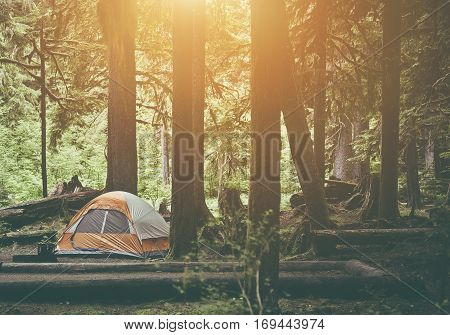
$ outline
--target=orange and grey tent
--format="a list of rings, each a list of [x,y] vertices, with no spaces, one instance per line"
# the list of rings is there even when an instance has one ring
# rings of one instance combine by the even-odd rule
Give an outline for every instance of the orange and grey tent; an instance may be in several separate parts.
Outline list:
[[[169,224],[164,219],[152,206],[142,199],[132,194],[125,192],[109,192],[101,195],[91,201],[78,212],[69,223],[57,244],[56,255],[71,255],[76,254],[80,255],[99,254],[120,254],[145,258],[159,254],[168,249]]]

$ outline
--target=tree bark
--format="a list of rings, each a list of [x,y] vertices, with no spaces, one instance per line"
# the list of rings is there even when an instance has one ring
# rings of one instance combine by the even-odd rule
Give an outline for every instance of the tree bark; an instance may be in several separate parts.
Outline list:
[[[354,170],[353,177],[357,179],[361,180],[366,177],[370,174],[370,161],[369,156],[365,156],[362,160],[354,163]],[[369,123],[368,119],[366,115],[362,115],[362,113],[358,113],[359,120],[355,121],[354,128],[354,133],[353,140],[355,140],[366,131],[369,130]]]
[[[362,206],[361,219],[364,221],[378,218],[379,210],[380,188],[380,179],[379,174],[370,174],[368,189],[364,202]]]
[[[98,13],[103,32],[103,36],[108,48],[109,87],[108,104],[108,149],[106,190],[111,191],[124,191],[137,194],[137,159],[136,136],[136,88],[135,43],[136,21],[136,0],[100,0],[98,4]]]
[[[295,65],[289,35],[288,23],[285,18],[282,22],[282,44],[283,49],[282,62],[283,66],[282,71],[284,85],[283,90],[284,94],[282,108],[283,115],[288,135],[291,153],[296,169],[297,174],[305,197],[307,212],[307,216],[310,220],[313,229],[321,229],[328,228],[332,226],[325,197],[323,181],[318,170],[315,159],[313,144],[307,122],[302,99],[302,95],[297,88],[295,73]]]
[[[430,171],[434,169],[434,142],[432,136],[432,132],[430,129],[428,132],[427,138],[427,142],[425,146],[424,159],[425,157],[425,166],[426,170]]]
[[[325,131],[326,127],[326,88],[327,84],[326,75],[326,48],[327,34],[328,12],[328,0],[316,0],[315,19],[315,41],[316,57],[314,65],[315,69],[316,84],[315,87],[316,90],[314,102],[314,149],[316,162],[320,177],[324,180],[325,176],[325,141],[326,135]]]
[[[41,165],[42,187],[42,193],[44,198],[48,196],[47,168],[47,147],[46,136],[47,132],[46,115],[46,69],[44,49],[45,47],[44,33],[44,29],[42,25],[40,32],[40,97],[40,109],[41,131]]]
[[[249,216],[250,222],[248,228],[246,267],[246,292],[253,306],[261,313],[278,313],[278,298],[277,294],[279,270],[279,224],[280,202],[280,159],[281,143],[280,122],[281,100],[281,74],[282,34],[279,23],[285,21],[284,4],[281,0],[269,0],[262,2],[258,0],[252,0],[251,5],[251,37],[252,41],[251,54],[251,123],[253,135],[252,144],[250,189],[249,200]]]
[[[160,130],[161,134],[161,139],[162,161],[162,174],[163,184],[165,185],[169,185],[170,181],[169,159],[168,142],[167,136],[168,137],[165,121],[163,120]]]
[[[382,121],[381,128],[381,164],[380,187],[380,217],[387,219],[395,219],[399,216],[398,203],[398,176],[399,134],[400,89],[400,58],[401,44],[400,39],[395,40],[401,31],[401,1],[393,0],[385,0],[385,5],[383,11],[383,61],[384,67],[383,72],[381,117]]]
[[[205,83],[206,79],[205,74],[205,22],[206,18],[205,7],[205,0],[195,0],[194,9],[193,66],[193,132],[195,141],[196,155],[194,190],[194,196],[196,203],[196,208],[199,227],[204,226],[212,215],[206,204],[204,189],[204,117],[205,103]]]
[[[416,143],[416,135],[413,129],[411,136],[405,149],[405,160],[407,171],[407,179],[408,201],[408,205],[411,209],[410,215],[412,216],[415,214],[415,210],[421,208],[421,200],[419,179],[418,170],[418,161]]]
[[[337,144],[335,150],[335,155],[333,171],[334,176],[344,181],[354,180],[354,163],[348,160],[353,156],[352,141],[352,125],[350,121],[345,114],[341,123],[341,128],[339,132]]]
[[[368,71],[367,80],[367,109],[364,113],[358,112],[358,119],[355,123],[354,134],[354,140],[365,132],[369,130],[369,122],[370,116],[374,114],[375,110],[375,75],[370,71]],[[368,155],[363,158],[363,160],[356,163],[355,170],[355,175],[360,181],[360,183],[364,183],[370,174],[370,158]]]
[[[172,139],[173,146],[172,153],[172,191],[171,210],[170,247],[168,258],[173,259],[180,259],[190,256],[195,257],[197,250],[197,235],[196,204],[194,195],[195,185],[195,158],[196,154],[194,150],[195,142],[193,134],[193,61],[194,25],[194,9],[190,1],[180,0],[175,0],[173,12],[173,94]]]

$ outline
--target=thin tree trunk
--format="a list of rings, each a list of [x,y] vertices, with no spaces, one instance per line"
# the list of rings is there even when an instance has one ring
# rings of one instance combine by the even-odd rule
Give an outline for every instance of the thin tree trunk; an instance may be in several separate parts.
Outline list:
[[[48,197],[47,168],[47,154],[46,135],[47,131],[46,116],[46,69],[44,47],[45,49],[44,31],[42,25],[40,32],[40,97],[40,109],[41,131],[41,164],[42,186],[42,191],[43,197]]]
[[[108,140],[107,175],[106,190],[111,191],[124,191],[137,194],[137,158],[136,135],[136,88],[135,43],[136,21],[136,0],[100,0],[98,4],[98,13],[103,32],[103,36],[108,48],[109,84],[108,109]]]
[[[398,203],[398,176],[399,134],[400,89],[400,58],[401,44],[400,39],[395,40],[401,32],[401,1],[395,0],[385,0],[385,5],[383,11],[383,60],[384,66],[383,73],[381,118],[382,116],[381,145],[380,208],[380,217],[387,219],[394,219],[399,216]]]
[[[354,178],[361,180],[366,177],[370,174],[370,161],[368,156],[365,156],[362,160],[355,163],[354,166]],[[369,122],[366,115],[362,115],[362,113],[358,115],[359,120],[355,121],[354,129],[354,133],[353,140],[356,140],[358,136],[362,135],[362,134],[369,129]]]
[[[327,14],[329,0],[316,0],[316,6],[315,13],[316,23],[315,46],[316,50],[315,69],[316,84],[315,87],[316,91],[314,100],[315,104],[314,111],[314,147],[316,162],[320,177],[324,180],[325,176],[325,140],[326,136],[325,131],[326,127],[326,87],[327,83],[326,76],[326,50],[327,32],[328,12]]]
[[[194,195],[196,203],[196,207],[199,227],[205,225],[212,215],[206,204],[204,189],[204,120],[205,98],[205,23],[206,16],[205,10],[205,0],[195,0],[194,14],[193,61],[193,132],[197,151],[195,168],[196,168],[194,187]]]
[[[342,116],[341,128],[339,132],[337,144],[335,150],[335,155],[333,171],[335,177],[339,178],[340,180],[347,181],[352,180],[354,176],[354,163],[348,160],[353,156],[352,141],[352,125],[350,121],[346,115]]]
[[[249,198],[249,217],[250,221],[248,229],[246,268],[246,292],[251,301],[253,306],[257,306],[257,312],[270,313],[278,313],[278,301],[277,290],[279,270],[279,224],[280,202],[280,160],[281,144],[280,121],[281,99],[281,68],[282,62],[280,57],[282,52],[280,21],[285,20],[284,3],[279,0],[267,0],[263,2],[258,0],[252,0],[251,5],[251,36],[252,42],[251,55],[252,59],[251,80],[251,122],[253,135],[252,146],[250,191]]]
[[[434,142],[432,136],[432,132],[433,131],[429,130],[427,140],[427,144],[426,142],[424,157],[425,155],[425,166],[426,170],[430,171],[434,169]]]
[[[313,229],[321,229],[330,228],[332,224],[329,217],[328,207],[326,202],[323,182],[316,164],[313,145],[304,110],[302,92],[298,90],[295,75],[295,67],[289,35],[288,24],[286,18],[282,23],[282,28],[283,66],[282,70],[284,87],[283,88],[284,95],[282,109],[284,120],[288,135],[291,153],[302,190],[304,194],[307,212],[307,216],[310,220]]]
[[[421,200],[419,179],[418,170],[418,161],[416,143],[416,135],[414,129],[413,132],[405,150],[405,160],[407,171],[407,178],[408,200],[408,206],[412,209],[410,214],[412,217],[415,213],[415,210],[421,208]]]
[[[193,129],[193,74],[194,10],[192,5],[189,1],[181,0],[175,0],[173,15],[173,96],[172,141],[173,145],[172,156],[172,191],[170,237],[170,247],[168,258],[173,259],[180,259],[190,256],[195,257],[197,250],[197,225],[194,192],[195,159]]]
[[[358,113],[358,120],[355,124],[354,139],[358,136],[362,135],[364,132],[369,130],[369,123],[370,115],[374,114],[375,108],[375,77],[373,73],[369,71],[367,78],[367,110],[363,113]],[[365,156],[362,161],[358,162],[357,167],[356,175],[360,180],[361,182],[370,175],[370,156]]]
[[[160,129],[161,135],[161,139],[162,161],[162,171],[163,183],[164,185],[168,185],[170,181],[169,164],[169,157],[167,135],[167,131],[164,119],[163,121]]]

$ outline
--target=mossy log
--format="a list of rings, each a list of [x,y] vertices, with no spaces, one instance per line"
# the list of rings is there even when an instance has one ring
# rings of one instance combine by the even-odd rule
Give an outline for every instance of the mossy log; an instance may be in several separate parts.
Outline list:
[[[0,208],[0,220],[6,222],[10,229],[14,229],[37,222],[43,219],[55,217],[66,214],[70,210],[75,211],[80,209],[87,203],[96,197],[103,191],[93,190],[91,191],[67,194],[40,199],[35,201],[31,201],[8,207]]]

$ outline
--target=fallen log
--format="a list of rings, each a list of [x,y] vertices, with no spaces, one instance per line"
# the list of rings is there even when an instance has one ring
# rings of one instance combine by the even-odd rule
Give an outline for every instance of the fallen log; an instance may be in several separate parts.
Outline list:
[[[0,265],[0,273],[43,273],[47,274],[54,273],[71,273],[75,274],[86,273],[140,273],[144,272],[148,273],[159,272],[169,273],[192,272],[243,272],[244,268],[242,263],[226,261],[224,262],[146,262],[91,263],[4,263]],[[368,276],[375,275],[382,275],[380,271],[357,260],[351,260],[347,261],[280,261],[280,271],[289,272],[302,272],[339,271],[351,274]]]
[[[44,240],[50,239],[56,235],[57,231],[55,230],[40,230],[42,231],[20,232],[14,232],[6,233],[0,236],[0,247],[13,244],[15,243],[20,244],[31,244],[40,242]]]
[[[0,300],[16,299],[29,292],[34,292],[28,297],[33,300],[81,300],[92,301],[97,299],[102,300],[144,299],[169,297],[174,298],[184,298],[207,294],[211,286],[218,287],[224,291],[236,294],[242,293],[239,283],[243,278],[243,273],[231,271],[223,272],[175,272],[155,271],[141,271],[131,264],[127,270],[139,270],[138,272],[120,271],[121,265],[111,265],[118,271],[80,272],[70,272],[72,268],[59,273],[56,277],[53,272],[31,272],[7,271],[8,264],[4,263],[0,268]],[[280,273],[280,294],[292,296],[334,296],[347,297],[367,294],[368,288],[386,290],[396,294],[411,293],[409,290],[402,292],[403,285],[393,278],[376,269],[358,261],[338,262],[322,262],[289,262],[287,271],[282,267]],[[44,264],[59,270],[60,264]],[[413,286],[423,288],[419,282]],[[41,265],[27,265],[26,267],[37,267]],[[103,267],[103,265],[94,265],[91,270],[95,267]],[[69,264],[75,268],[77,264]],[[182,287],[183,294],[179,294]],[[293,269],[299,271],[289,271]]]
[[[311,235],[313,243],[318,244],[334,243],[340,245],[361,245],[391,242],[411,242],[420,240],[424,241],[433,233],[434,229],[432,228],[407,228],[403,229],[369,229],[347,230],[322,230],[312,231]]]
[[[56,217],[61,215],[65,215],[68,211],[77,211],[94,198],[101,194],[102,191],[96,190],[74,193],[51,197],[46,198],[34,201],[25,202],[17,205],[1,208],[0,209],[0,221],[3,221],[7,223],[10,229],[15,229],[27,225],[32,224],[43,219],[48,218]]]

